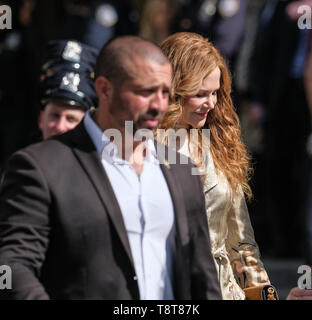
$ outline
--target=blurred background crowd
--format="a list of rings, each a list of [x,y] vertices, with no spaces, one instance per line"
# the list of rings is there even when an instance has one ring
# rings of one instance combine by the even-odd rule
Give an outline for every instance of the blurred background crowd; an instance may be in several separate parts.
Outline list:
[[[38,139],[38,116],[40,109],[39,77],[44,47],[50,39],[71,39],[80,41],[99,50],[106,41],[118,35],[131,34],[140,35],[160,44],[169,34],[180,31],[190,31],[200,33],[213,42],[226,58],[233,75],[233,98],[241,120],[244,139],[253,158],[254,174],[251,182],[255,197],[249,204],[250,215],[261,252],[268,257],[301,258],[312,266],[312,162],[307,149],[311,129],[312,109],[312,71],[311,30],[298,28],[298,5],[312,6],[312,1],[270,0],[119,0],[112,1],[96,0],[13,0],[0,2],[11,6],[13,15],[12,29],[0,30],[0,169],[12,153]]]

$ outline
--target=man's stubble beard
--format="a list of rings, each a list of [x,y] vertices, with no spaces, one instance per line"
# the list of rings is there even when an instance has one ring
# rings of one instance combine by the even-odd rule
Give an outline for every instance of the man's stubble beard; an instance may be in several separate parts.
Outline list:
[[[137,120],[131,119],[132,120],[127,119],[122,121],[118,121],[119,124],[121,128],[125,128],[125,121],[132,121],[133,125],[133,134],[135,135],[136,131],[142,129],[148,129],[154,132],[155,132],[156,128],[150,127],[144,127],[142,126],[142,122],[144,122],[146,117],[151,116],[155,117],[156,116],[159,118],[160,113],[156,110],[151,110],[150,108],[147,112],[140,114]],[[126,107],[120,98],[118,94],[114,94],[112,102],[110,109],[110,113],[114,116],[115,119],[121,118],[118,116],[120,115],[120,110],[122,111],[121,112],[128,111],[127,105]],[[127,112],[124,113],[127,114]]]

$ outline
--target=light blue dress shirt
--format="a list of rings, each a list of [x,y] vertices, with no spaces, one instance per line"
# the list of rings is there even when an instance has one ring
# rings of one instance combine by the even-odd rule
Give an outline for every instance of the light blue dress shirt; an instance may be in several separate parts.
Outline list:
[[[173,266],[175,251],[175,228],[174,209],[170,193],[165,179],[160,167],[153,141],[149,139],[146,143],[146,156],[141,174],[138,176],[130,163],[117,156],[117,147],[101,130],[96,124],[88,111],[84,119],[84,125],[96,148],[100,155],[103,166],[108,176],[120,207],[127,232],[136,272],[141,299],[161,300],[166,299],[174,299],[172,282],[173,278]]]

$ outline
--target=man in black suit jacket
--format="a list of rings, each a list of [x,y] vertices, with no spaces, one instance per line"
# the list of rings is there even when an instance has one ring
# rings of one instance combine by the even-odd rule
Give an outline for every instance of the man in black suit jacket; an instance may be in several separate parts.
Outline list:
[[[120,203],[127,194],[121,194],[108,170],[91,137],[84,119],[75,129],[55,138],[30,146],[14,154],[8,163],[0,196],[0,264],[12,267],[12,289],[0,290],[0,297],[11,299],[141,299],[146,298],[141,288],[140,268],[136,259],[141,254],[131,242],[132,234],[127,221],[127,211]],[[109,129],[116,129],[125,137],[125,121],[133,121],[135,129],[154,129],[168,106],[168,95],[171,83],[171,66],[158,47],[137,37],[122,37],[114,40],[103,48],[97,60],[95,87],[99,101],[98,109],[86,116],[99,133]],[[172,287],[172,299],[222,299],[214,262],[210,250],[209,236],[205,214],[205,205],[200,178],[191,174],[192,164],[170,164],[165,161],[157,167],[168,188],[169,198],[172,202],[174,227],[173,249],[164,261],[162,272],[171,271],[170,284],[167,279],[165,285]],[[132,151],[124,143],[118,151],[121,159],[128,162],[139,178],[146,166],[145,157],[147,151],[142,149],[143,141],[134,141]],[[157,191],[156,178],[147,181],[147,185]],[[169,297],[160,292],[159,297]],[[170,266],[168,259],[174,261]]]

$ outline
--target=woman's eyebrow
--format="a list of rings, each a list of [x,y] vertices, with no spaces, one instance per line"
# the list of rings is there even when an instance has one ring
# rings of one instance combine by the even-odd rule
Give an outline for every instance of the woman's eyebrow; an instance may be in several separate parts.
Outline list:
[[[211,92],[216,91],[220,89],[220,86],[214,89],[208,89],[210,90],[204,89],[200,89],[199,92]]]

